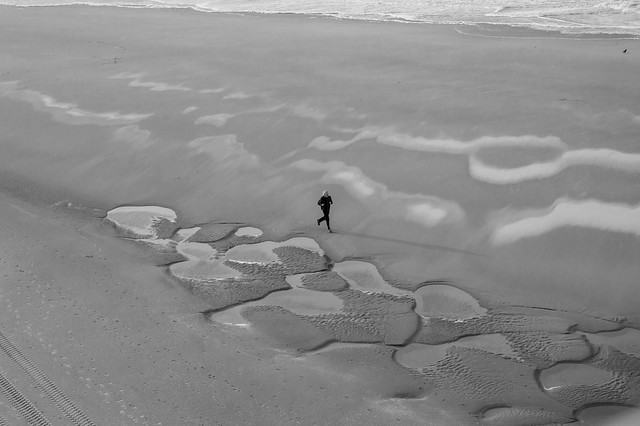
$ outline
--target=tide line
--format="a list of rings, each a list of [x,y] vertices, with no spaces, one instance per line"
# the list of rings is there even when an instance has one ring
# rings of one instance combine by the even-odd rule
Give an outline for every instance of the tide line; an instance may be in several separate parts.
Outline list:
[[[591,166],[630,173],[640,173],[640,153],[623,152],[608,148],[591,148],[572,150],[560,138],[551,135],[542,137],[533,135],[507,136],[485,136],[469,141],[441,138],[428,138],[401,133],[390,127],[379,127],[369,126],[356,130],[348,130],[355,135],[350,139],[332,140],[325,136],[317,137],[309,143],[308,147],[323,151],[334,151],[344,149],[357,142],[365,140],[372,140],[380,144],[411,151],[467,156],[470,177],[478,181],[499,185],[511,184],[551,177],[570,167],[579,166]],[[558,155],[552,161],[536,162],[520,167],[504,168],[490,165],[478,158],[478,153],[487,148],[517,149],[522,148],[544,148],[558,150]],[[345,128],[335,130],[345,132]]]

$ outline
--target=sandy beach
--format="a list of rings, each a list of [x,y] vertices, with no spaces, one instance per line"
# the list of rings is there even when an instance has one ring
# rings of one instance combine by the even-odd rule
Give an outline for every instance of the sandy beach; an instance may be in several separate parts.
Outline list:
[[[618,36],[571,37],[503,26],[422,25],[341,20],[315,16],[204,13],[191,10],[72,6],[21,8],[0,5],[0,415],[0,424],[105,425],[326,425],[458,425],[637,424],[640,399],[640,185],[640,85],[640,40]],[[331,233],[315,222],[321,213],[316,203],[324,189],[333,196]]]

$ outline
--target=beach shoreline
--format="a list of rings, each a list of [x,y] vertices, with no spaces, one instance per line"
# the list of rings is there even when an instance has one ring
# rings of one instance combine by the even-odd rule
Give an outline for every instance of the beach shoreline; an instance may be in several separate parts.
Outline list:
[[[637,39],[498,38],[459,34],[455,26],[403,25],[392,22],[345,20],[311,16],[210,13],[181,9],[102,8],[85,6],[18,8],[0,6],[1,55],[0,82],[2,257],[6,267],[2,283],[3,335],[42,371],[34,380],[4,354],[0,366],[45,418],[64,422],[55,401],[63,394],[89,418],[115,424],[391,424],[493,424],[561,422],[620,414],[606,411],[579,417],[592,404],[636,406],[640,400],[640,379],[628,369],[640,356],[633,343],[640,321],[637,310],[638,188],[637,126],[640,121],[635,71],[640,63]],[[317,198],[327,187],[334,198],[331,234],[316,226]],[[13,421],[25,416],[3,398],[0,414]],[[35,389],[46,376],[57,386],[40,396]],[[237,325],[215,322],[220,311]]]
[[[10,5],[0,4],[0,6],[21,7],[115,7],[135,9],[161,9],[178,11],[187,10],[202,13],[266,16],[286,16],[368,22],[382,22],[402,24],[434,25],[472,27],[479,27],[475,35],[491,32],[490,28],[506,27],[516,31],[517,37],[538,37],[590,39],[625,38],[635,39],[639,37],[638,28],[626,22],[622,25],[617,25],[582,22],[570,13],[566,16],[556,16],[550,8],[541,14],[519,16],[500,15],[510,7],[500,7],[496,10],[475,16],[471,15],[461,21],[453,15],[424,14],[420,16],[395,12],[364,13],[350,13],[346,11],[320,11],[314,8],[306,11],[303,6],[300,10],[279,10],[276,5],[270,5],[275,8],[270,11],[268,3],[263,5],[254,4],[255,9],[244,9],[228,5],[218,8],[200,4],[162,4],[106,3],[76,2],[53,4]],[[624,13],[633,13],[630,9]]]

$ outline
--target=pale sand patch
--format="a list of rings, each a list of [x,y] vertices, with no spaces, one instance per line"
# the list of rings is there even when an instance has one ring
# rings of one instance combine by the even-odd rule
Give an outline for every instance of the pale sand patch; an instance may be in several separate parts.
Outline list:
[[[400,364],[410,368],[417,369],[423,368],[432,365],[445,358],[447,350],[451,345],[427,345],[416,343],[412,343],[396,351],[394,358]]]
[[[259,237],[263,235],[263,231],[257,228],[253,227],[241,227],[236,231],[234,235],[238,236]]]
[[[559,364],[550,368],[542,370],[540,377],[540,381],[545,390],[552,390],[566,386],[580,385],[591,386],[608,383],[616,378],[612,372],[593,367],[589,365],[583,364],[565,363],[567,364]]]
[[[389,294],[396,296],[408,296],[413,297],[413,293],[409,291],[398,289],[388,284],[380,274],[375,265],[367,262],[357,261],[345,261],[334,264],[333,271],[337,273],[348,282],[351,288],[367,292],[377,292]]]
[[[245,100],[254,97],[254,95],[252,95],[248,94],[243,91],[236,91],[234,92],[224,96],[223,99],[236,100]]]
[[[170,266],[170,272],[179,279],[202,281],[221,280],[241,278],[242,274],[234,269],[225,265],[219,260],[204,261],[200,260],[189,260],[187,261],[178,263]]]
[[[485,315],[488,311],[480,306],[479,302],[471,295],[457,288],[447,285],[427,285],[415,291],[416,305],[415,311],[420,315],[426,317],[433,317],[455,319],[466,319]]]
[[[189,242],[188,238],[196,234],[201,228],[197,227],[183,230],[178,235],[184,239],[176,244],[176,251],[184,256],[189,260],[171,265],[169,269],[172,274],[177,277],[182,279],[203,281],[210,280],[232,279],[242,277],[241,273],[223,264],[225,259],[218,256],[218,252],[208,244],[196,242]]]
[[[171,265],[169,269],[174,276],[183,279],[200,281],[234,279],[243,277],[243,274],[235,269],[224,264],[228,261],[243,264],[254,264],[258,265],[281,264],[282,262],[274,250],[283,247],[298,247],[323,255],[322,251],[316,242],[309,238],[297,237],[281,242],[266,241],[252,244],[242,244],[231,248],[221,256],[210,244],[185,241],[179,242],[176,247],[177,251],[189,259],[189,260]],[[200,228],[193,228],[188,232],[188,236],[195,235]]]
[[[142,80],[144,73],[125,73],[116,74],[110,78],[117,79],[132,80],[127,84],[131,87],[137,87],[146,88],[152,91],[160,92],[171,91],[184,91],[186,92],[194,90],[181,84],[174,84],[162,82],[146,81]]]
[[[179,241],[187,241],[194,235],[203,228],[199,227],[194,227],[192,228],[186,228],[180,229],[176,231],[176,236]]]
[[[223,127],[227,123],[229,119],[233,118],[236,114],[225,114],[221,113],[221,114],[210,115],[201,117],[195,120],[194,124],[198,125],[201,124],[206,124],[211,125],[215,127]]]
[[[253,244],[245,244],[234,247],[228,250],[225,255],[225,259],[241,263],[259,263],[266,264],[280,261],[276,253],[274,253],[274,249],[285,247],[297,247],[323,255],[323,251],[313,239],[304,237],[296,237],[282,242],[265,241]],[[253,232],[251,236],[256,236]]]
[[[105,236],[96,220],[70,215],[61,208],[54,213],[49,207],[35,207],[20,200],[8,200],[3,196],[0,200],[0,209],[4,226],[0,227],[0,258],[4,260],[0,317],[1,331],[20,352],[14,359],[26,360],[39,370],[35,383],[21,367],[1,350],[2,373],[42,414],[50,424],[71,424],[61,409],[74,407],[94,424],[126,425],[133,424],[184,424],[194,419],[202,425],[223,417],[225,424],[288,424],[295,417],[308,424],[328,422],[339,425],[346,411],[374,425],[386,426],[392,420],[380,412],[375,419],[352,395],[359,394],[369,398],[378,394],[368,390],[366,375],[356,375],[349,378],[309,368],[308,364],[295,363],[278,357],[279,352],[267,350],[262,340],[244,339],[207,323],[200,314],[207,306],[146,261],[143,246]],[[22,424],[25,420],[5,401],[2,405],[7,424]],[[304,383],[297,384],[300,377],[305,377]],[[319,393],[325,402],[318,404]],[[239,401],[238,393],[247,396]]]
[[[217,254],[217,250],[213,249],[210,245],[202,243],[188,242],[179,242],[176,247],[177,252],[185,256],[190,260],[194,260],[209,261],[215,258]]]
[[[107,214],[106,218],[125,231],[129,231],[143,238],[157,238],[158,235],[154,227],[158,220],[165,219],[171,222],[176,222],[177,216],[173,210],[167,208],[155,206],[123,206],[110,210]]]
[[[119,128],[114,131],[114,140],[127,143],[137,150],[143,150],[153,145],[154,142],[149,131],[142,129],[137,125],[129,125]]]
[[[212,320],[223,324],[244,327],[248,327],[250,322],[242,316],[242,311],[246,308],[254,306],[270,305],[279,306],[299,315],[321,315],[340,312],[344,306],[344,302],[332,293],[326,292],[317,292],[310,290],[296,288],[272,293],[259,301],[246,303],[242,305],[230,308],[226,310],[214,313],[210,317]]]
[[[303,278],[308,274],[298,274],[296,275],[290,275],[285,278],[286,282],[293,288],[304,288],[303,285]]]
[[[279,263],[279,258],[272,250],[280,246],[278,243],[269,241],[255,244],[246,244],[234,247],[227,251],[225,255],[226,259],[234,262],[243,263],[266,264],[275,263]]]

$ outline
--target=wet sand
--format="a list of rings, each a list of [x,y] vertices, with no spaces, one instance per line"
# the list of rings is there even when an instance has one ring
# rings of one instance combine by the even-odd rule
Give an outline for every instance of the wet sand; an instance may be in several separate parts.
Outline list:
[[[640,155],[637,151],[640,107],[636,76],[640,55],[620,53],[640,47],[638,40],[516,37],[488,38],[454,27],[342,21],[315,17],[207,14],[186,10],[145,10],[96,7],[4,8],[0,8],[1,243],[0,421],[63,424],[324,424],[537,425],[575,422],[598,426],[635,413],[640,400],[638,257]],[[334,198],[331,235],[315,224],[317,196],[327,187]]]

